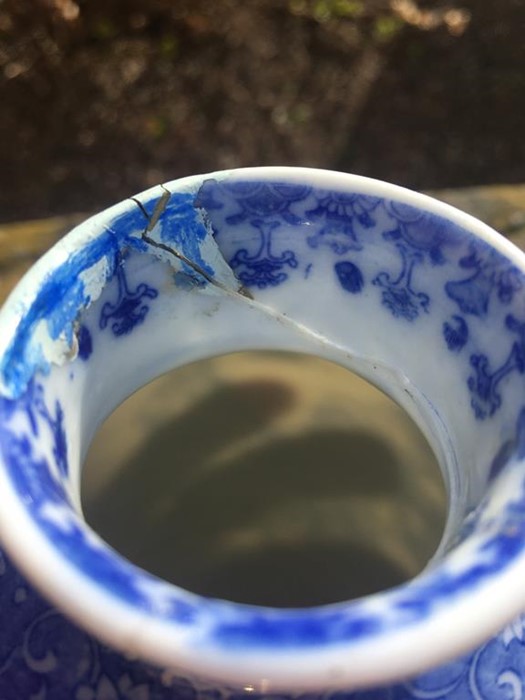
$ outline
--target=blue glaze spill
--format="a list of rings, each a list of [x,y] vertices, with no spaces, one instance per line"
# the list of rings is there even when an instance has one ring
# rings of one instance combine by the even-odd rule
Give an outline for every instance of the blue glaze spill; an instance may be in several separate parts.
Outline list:
[[[130,205],[126,211],[116,216],[101,232],[96,239],[89,242],[79,251],[71,254],[65,262],[55,269],[44,279],[36,293],[36,297],[23,314],[15,334],[0,363],[0,373],[9,395],[18,396],[23,393],[33,375],[38,371],[47,373],[50,367],[39,342],[35,341],[33,335],[40,323],[44,322],[52,341],[63,337],[69,345],[73,342],[74,324],[80,312],[88,306],[92,300],[86,290],[81,275],[105,259],[107,267],[105,283],[112,278],[117,269],[120,254],[126,250],[158,254],[155,245],[146,243],[141,237],[149,222],[139,206]],[[208,234],[199,213],[193,206],[195,196],[190,194],[172,194],[165,209],[157,223],[161,241],[178,249],[211,277],[215,274],[211,267],[202,257],[201,246]],[[190,266],[180,261],[180,265],[186,274],[198,279],[199,284],[207,284],[206,279]],[[145,297],[152,293],[144,289]],[[151,202],[146,202],[145,208],[151,206]]]
[[[67,443],[64,425],[64,413],[60,403],[57,399],[54,404],[53,413],[48,407],[44,398],[44,386],[33,379],[29,384],[25,395],[22,401],[8,398],[0,397],[0,451],[10,447],[19,447],[25,455],[32,451],[31,439],[41,436],[41,422],[46,427],[52,442],[52,453],[57,467],[63,476],[68,476],[68,462]],[[30,432],[21,438],[14,438],[7,425],[7,424],[17,412],[25,416],[29,422]]]
[[[189,200],[195,202],[195,195],[170,193],[166,190],[159,196],[152,196],[147,200],[133,200],[137,206],[116,220],[112,226],[118,228],[132,226],[135,232],[140,232],[140,236],[147,236],[148,241],[140,237],[134,249],[152,253],[176,251],[199,266],[211,278],[214,273],[210,265],[204,264],[200,248],[208,233],[201,219],[200,213],[194,210],[192,214],[187,208]],[[177,265],[182,273],[201,286],[207,284],[205,277],[182,259],[175,256]],[[153,228],[149,230],[151,219],[159,206],[164,207]],[[161,205],[164,197],[166,197],[165,205]],[[173,214],[173,220],[169,217]],[[161,246],[167,246],[163,250]],[[166,215],[169,210],[170,216]]]
[[[56,339],[64,335],[71,344],[73,336],[73,325],[81,309],[86,307],[91,301],[80,275],[105,257],[108,262],[107,279],[111,277],[114,271],[114,262],[118,248],[118,242],[114,234],[105,230],[99,237],[71,256],[45,279],[38,290],[35,299],[24,313],[11,343],[1,359],[0,368],[4,383],[13,396],[18,396],[25,390],[31,378],[37,370],[45,372],[49,371],[49,364],[45,357],[39,344],[33,341],[33,333],[41,321],[45,322],[51,338]]]

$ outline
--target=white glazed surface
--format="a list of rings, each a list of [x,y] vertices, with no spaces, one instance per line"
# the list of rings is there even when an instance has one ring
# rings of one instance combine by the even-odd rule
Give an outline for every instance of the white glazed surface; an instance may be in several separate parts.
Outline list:
[[[28,579],[81,627],[128,655],[229,685],[288,690],[379,686],[409,677],[461,655],[496,633],[525,608],[522,506],[523,470],[519,434],[523,387],[521,357],[513,344],[522,303],[525,259],[522,253],[483,224],[444,204],[394,186],[354,176],[300,169],[256,168],[190,178],[153,189],[100,214],[74,230],[33,268],[10,298],[0,316],[1,392],[16,406],[8,427],[15,435],[31,434],[31,418],[23,399],[32,379],[42,386],[47,407],[37,420],[41,429],[33,437],[33,460],[45,458],[52,480],[63,485],[73,504],[32,500],[13,478],[13,469],[5,456],[0,471],[0,531],[7,551]],[[204,599],[157,580],[118,558],[82,521],[79,490],[81,462],[97,426],[126,396],[159,374],[197,359],[237,350],[269,348],[316,354],[349,368],[386,390],[419,424],[440,460],[450,490],[450,512],[443,540],[434,561],[420,577],[408,585],[358,601],[304,611],[278,611]],[[13,343],[47,281],[77,254],[109,234],[114,244],[63,277],[62,286],[83,281],[67,301],[32,321],[13,355]],[[472,357],[484,356],[493,368],[492,403],[483,404],[477,393]],[[53,430],[59,421],[53,406],[61,406],[67,446],[67,469],[64,473],[54,451]],[[91,565],[94,551],[123,575],[125,593]],[[77,358],[79,328],[90,328],[91,352]],[[492,486],[488,485],[496,457],[506,444],[505,462]],[[459,316],[470,328],[468,340],[450,331]],[[137,302],[130,316],[119,312],[119,302],[130,298]],[[511,553],[492,561],[501,535]],[[231,184],[254,183],[254,199]],[[488,254],[484,265],[470,250],[474,244]],[[404,306],[397,308],[389,293],[404,293]],[[476,573],[479,561],[486,567],[480,577]],[[255,265],[266,254],[267,268]],[[473,525],[460,530],[467,515]],[[469,292],[459,298],[458,283]],[[85,551],[77,560],[66,553]]]

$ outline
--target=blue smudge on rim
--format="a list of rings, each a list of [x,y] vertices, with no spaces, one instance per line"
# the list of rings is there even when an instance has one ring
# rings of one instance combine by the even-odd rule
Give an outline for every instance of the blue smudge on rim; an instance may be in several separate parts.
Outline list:
[[[57,267],[41,282],[34,299],[22,315],[13,337],[0,362],[0,375],[9,394],[16,397],[22,394],[35,372],[40,371],[46,374],[50,368],[50,362],[45,356],[41,345],[33,336],[40,322],[45,322],[50,339],[55,341],[62,337],[70,348],[73,340],[74,324],[80,312],[92,302],[81,275],[102,261],[107,261],[105,284],[112,278],[115,273],[121,251],[127,248],[155,255],[155,246],[144,241],[141,236],[148,224],[148,219],[137,205],[130,200],[129,209],[110,220],[110,226],[101,225],[101,233],[96,239],[88,243],[77,252],[71,254],[66,261]],[[201,246],[209,234],[198,211],[194,208],[195,194],[172,194],[158,221],[161,242],[172,247],[203,270],[211,279],[215,271],[204,259],[201,252]],[[200,285],[207,285],[207,280],[194,269],[182,261],[177,260],[177,266]],[[152,196],[147,205],[159,198]]]
[[[0,363],[0,371],[6,386],[15,397],[22,393],[37,370],[47,373],[49,369],[49,363],[44,356],[41,346],[33,341],[33,335],[39,323],[45,320],[50,338],[55,341],[62,335],[70,345],[73,339],[73,323],[77,318],[80,310],[86,307],[91,301],[81,277],[82,273],[104,258],[108,261],[107,280],[113,275],[116,264],[118,245],[113,233],[105,230],[101,235],[78,252],[73,254],[43,280],[33,301],[22,316],[15,334]]]

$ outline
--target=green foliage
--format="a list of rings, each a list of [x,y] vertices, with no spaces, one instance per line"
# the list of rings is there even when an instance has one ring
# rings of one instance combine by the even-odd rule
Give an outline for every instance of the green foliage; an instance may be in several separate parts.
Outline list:
[[[319,22],[326,22],[335,19],[355,19],[363,15],[365,11],[365,5],[363,0],[289,0],[289,8],[295,14],[310,16]]]
[[[379,15],[375,20],[373,30],[374,38],[379,42],[386,43],[394,39],[404,26],[404,22],[399,17],[391,15]]]
[[[163,35],[159,43],[159,49],[162,56],[169,59],[174,57],[178,54],[179,48],[179,40],[177,36],[173,33],[169,33]]]
[[[395,38],[403,28],[405,24],[400,17],[391,13],[387,10],[371,12],[365,0],[288,0],[288,8],[293,14],[313,19],[320,23],[348,20],[362,31],[369,32],[376,43],[386,44]]]

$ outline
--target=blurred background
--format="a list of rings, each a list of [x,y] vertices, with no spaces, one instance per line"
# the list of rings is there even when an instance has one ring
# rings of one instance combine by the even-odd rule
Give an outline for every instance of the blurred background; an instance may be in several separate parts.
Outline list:
[[[2,0],[0,10],[0,219],[4,221],[98,209],[123,197],[167,179],[215,169],[264,164],[302,165],[344,170],[381,178],[419,189],[516,182],[524,179],[525,70],[525,2],[518,0],[452,0],[427,2],[412,0],[144,0]]]

